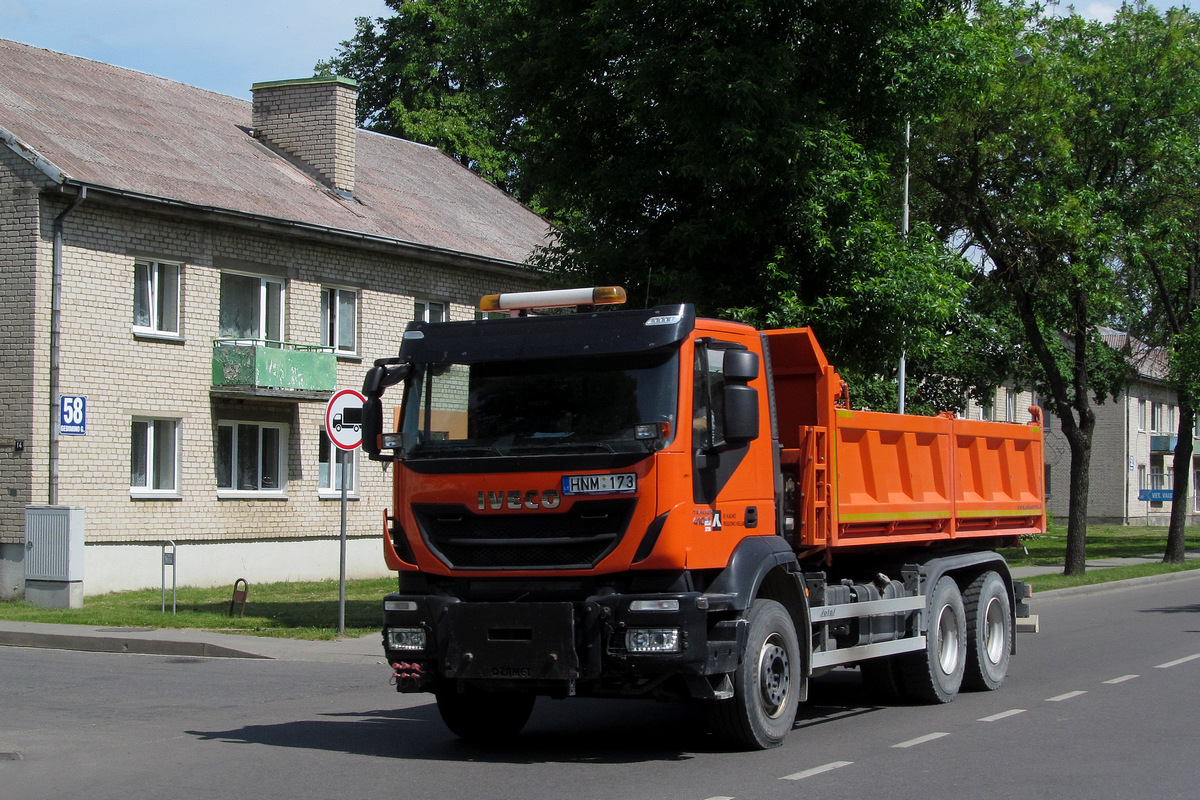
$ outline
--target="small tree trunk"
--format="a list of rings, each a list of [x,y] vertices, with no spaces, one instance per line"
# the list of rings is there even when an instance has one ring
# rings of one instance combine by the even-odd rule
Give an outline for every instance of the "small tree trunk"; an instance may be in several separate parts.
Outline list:
[[[1179,410],[1178,438],[1173,457],[1174,470],[1172,503],[1167,541],[1163,562],[1173,564],[1182,564],[1185,559],[1185,527],[1187,515],[1187,491],[1191,469],[1192,451],[1192,429],[1196,412],[1189,403],[1181,403]]]
[[[1090,482],[1089,468],[1091,445],[1091,430],[1076,429],[1067,435],[1071,453],[1067,542],[1064,571],[1064,575],[1083,575],[1086,570],[1086,540],[1088,497]]]

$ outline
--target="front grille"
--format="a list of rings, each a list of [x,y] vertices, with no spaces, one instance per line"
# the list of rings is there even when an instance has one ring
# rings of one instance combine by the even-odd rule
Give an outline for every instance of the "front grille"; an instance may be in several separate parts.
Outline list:
[[[450,567],[462,569],[582,569],[593,567],[616,546],[627,528],[637,502],[635,498],[605,500],[583,500],[575,503],[564,513],[502,514],[479,514],[460,504],[414,504],[412,509],[424,541],[437,556]]]

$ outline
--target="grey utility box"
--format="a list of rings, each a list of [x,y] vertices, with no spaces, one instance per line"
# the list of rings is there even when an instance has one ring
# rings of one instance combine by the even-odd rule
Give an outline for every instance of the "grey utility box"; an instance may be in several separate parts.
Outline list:
[[[82,608],[83,599],[84,508],[70,506],[25,506],[25,549],[24,566],[26,603],[52,608]]]

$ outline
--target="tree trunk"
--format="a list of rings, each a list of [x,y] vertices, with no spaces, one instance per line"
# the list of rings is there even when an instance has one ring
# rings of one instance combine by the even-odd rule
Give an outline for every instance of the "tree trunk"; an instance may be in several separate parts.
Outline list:
[[[1069,431],[1063,426],[1071,451],[1067,543],[1064,570],[1065,575],[1083,575],[1086,570],[1086,542],[1088,499],[1090,483],[1090,458],[1092,439],[1091,426],[1081,426]]]
[[[1185,559],[1185,527],[1187,516],[1187,495],[1193,450],[1192,437],[1195,409],[1188,403],[1180,402],[1178,436],[1173,458],[1174,470],[1172,503],[1167,541],[1163,562],[1173,564],[1182,564]]]

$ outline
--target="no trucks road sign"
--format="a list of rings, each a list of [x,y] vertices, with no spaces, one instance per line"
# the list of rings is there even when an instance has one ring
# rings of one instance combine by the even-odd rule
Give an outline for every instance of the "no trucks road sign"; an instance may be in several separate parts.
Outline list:
[[[352,389],[344,389],[335,393],[328,403],[325,415],[325,428],[330,439],[336,447],[342,450],[354,450],[360,447],[362,440],[362,408],[366,398],[359,392]]]

